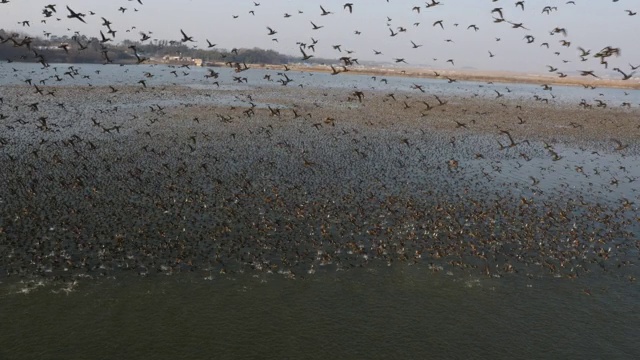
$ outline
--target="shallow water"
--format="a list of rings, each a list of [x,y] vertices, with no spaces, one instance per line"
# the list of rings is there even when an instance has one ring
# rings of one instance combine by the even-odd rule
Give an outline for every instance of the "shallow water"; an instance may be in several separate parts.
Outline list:
[[[460,135],[454,147],[448,133],[425,133],[406,125],[380,129],[350,124],[316,130],[305,120],[292,120],[282,125],[264,118],[197,124],[181,115],[163,120],[153,128],[153,138],[140,135],[152,125],[132,117],[150,111],[149,106],[173,107],[183,103],[246,106],[245,91],[265,87],[273,98],[293,96],[276,91],[280,86],[260,80],[267,71],[249,70],[250,85],[228,85],[233,72],[220,69],[228,88],[214,98],[175,98],[176,93],[134,95],[110,106],[121,106],[120,112],[99,117],[108,126],[124,122],[122,133],[105,134],[89,120],[102,106],[103,95],[89,96],[67,112],[51,106],[47,110],[57,132],[37,132],[33,121],[12,131],[0,153],[4,172],[0,176],[0,359],[51,358],[239,358],[637,358],[640,354],[636,329],[640,328],[639,237],[636,177],[640,178],[638,147],[633,142],[624,153],[612,151],[607,139],[581,146],[562,142],[552,144],[562,160],[553,162],[541,142],[497,151],[495,135]],[[366,76],[297,75],[295,81],[319,91],[363,86],[372,80]],[[463,96],[478,89],[476,83],[443,88],[437,80],[399,78],[375,86],[382,91],[407,90],[415,80],[440,93]],[[128,67],[129,75],[122,76],[121,67],[81,65],[83,74],[102,69],[94,84],[134,84],[148,66]],[[161,87],[175,82],[198,89],[206,85],[204,69],[190,69],[194,78],[157,75],[150,83]],[[76,133],[96,143],[99,149],[89,152],[87,144],[62,146],[55,142],[71,140]],[[511,96],[529,97],[540,90],[534,85],[513,85]],[[622,101],[639,93],[602,89],[609,101]],[[570,101],[584,97],[587,89],[557,87]],[[15,84],[22,82],[2,65],[0,81]],[[198,134],[198,151],[187,148],[192,133]],[[39,71],[37,65],[11,64],[23,71]],[[193,259],[193,265],[176,264],[176,257]],[[492,98],[494,89],[487,84],[480,92]],[[445,166],[452,157],[460,161],[455,170]],[[5,106],[3,110],[10,116],[25,114]],[[474,159],[476,152],[486,153],[486,159]],[[483,253],[472,255],[469,243]],[[352,127],[361,132],[343,136]],[[517,158],[521,151],[531,160]],[[142,151],[144,145],[158,152]],[[257,107],[273,104],[256,102]]]
[[[140,279],[109,279],[79,285],[69,294],[53,294],[45,287],[28,295],[1,296],[5,310],[0,314],[2,347],[0,356],[7,359],[46,358],[81,358],[90,352],[95,359],[144,358],[207,357],[226,358],[296,358],[319,359],[330,357],[353,358],[555,358],[572,359],[595,358],[633,358],[638,355],[637,330],[640,321],[637,286],[611,277],[585,294],[585,285],[579,281],[526,279],[516,276],[497,279],[447,276],[417,266],[386,268],[374,271],[351,271],[310,277],[303,280],[286,280],[273,275],[254,278],[248,276],[226,277],[213,276],[211,281],[193,277]]]

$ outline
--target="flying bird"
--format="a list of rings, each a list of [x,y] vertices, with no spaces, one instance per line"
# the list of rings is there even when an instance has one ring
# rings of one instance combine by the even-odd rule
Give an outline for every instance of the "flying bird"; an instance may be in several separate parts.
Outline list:
[[[181,42],[194,42],[193,37],[189,36],[188,37],[182,29],[180,31],[183,37],[181,40]]]
[[[86,21],[82,18],[86,16],[86,15],[81,13],[77,13],[74,11],[68,6],[66,6],[66,7],[70,14],[66,17],[69,18],[75,18],[84,23],[86,23]]]
[[[320,4],[320,8],[322,12],[321,15],[321,16],[325,16],[330,14],[334,14],[332,12],[328,11],[326,11]]]

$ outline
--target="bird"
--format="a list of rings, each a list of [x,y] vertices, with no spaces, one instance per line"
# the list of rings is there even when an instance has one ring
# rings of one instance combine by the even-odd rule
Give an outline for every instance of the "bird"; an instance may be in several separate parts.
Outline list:
[[[113,39],[108,38],[107,39],[101,30],[100,32],[101,38],[100,43],[105,43],[110,41]]]
[[[435,7],[433,6],[441,5],[441,3],[435,0],[431,0],[431,3],[426,3],[426,8]]]
[[[324,16],[329,15],[334,13],[325,10],[321,4],[320,6],[321,12],[321,16]]]
[[[506,135],[507,135],[508,138],[510,142],[509,147],[514,147],[518,145],[519,144],[515,142],[511,135],[509,131],[505,130],[500,130],[500,133]]]
[[[564,35],[565,36],[567,36],[567,32],[565,28],[564,28],[557,27],[553,29],[550,34],[553,35],[557,33],[560,33]]]
[[[86,15],[81,13],[77,13],[74,11],[67,5],[66,7],[69,12],[69,16],[68,14],[67,18],[74,18],[84,23],[86,23],[87,22],[83,19]]]
[[[616,145],[616,148],[615,146],[614,151],[621,151],[627,148],[628,146],[628,144],[624,144],[619,140],[615,139],[611,139]]]
[[[529,29],[525,27],[524,27],[523,23],[519,23],[507,22],[512,25],[512,28],[520,28],[526,30],[531,30]]]
[[[313,55],[307,55],[304,51],[302,47],[299,48],[303,56],[302,60],[304,61],[309,59],[313,57]]]
[[[580,75],[583,76],[592,76],[598,78],[598,76],[594,74],[594,71],[586,71],[580,70]]]
[[[613,68],[613,70],[618,72],[623,76],[622,80],[629,80],[635,73],[636,72],[632,72],[629,74],[627,74],[620,69],[616,67],[617,68]]]
[[[185,32],[181,29],[180,30],[182,37],[181,42],[194,42],[193,37],[189,36],[187,36]]]
[[[353,12],[353,3],[345,3],[343,6],[344,9],[348,9],[350,14],[351,13]]]
[[[499,8],[494,8],[491,12],[491,14],[496,13],[497,13],[502,20],[504,17],[502,12],[502,8],[498,7]]]

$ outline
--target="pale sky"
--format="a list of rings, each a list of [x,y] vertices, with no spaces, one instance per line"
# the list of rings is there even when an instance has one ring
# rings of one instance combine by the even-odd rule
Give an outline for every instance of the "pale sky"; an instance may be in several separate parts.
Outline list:
[[[313,54],[317,57],[336,59],[346,55],[345,50],[355,51],[350,56],[363,60],[390,62],[395,58],[405,58],[410,65],[427,65],[443,69],[471,67],[483,70],[502,70],[545,73],[549,64],[561,71],[589,70],[604,71],[603,66],[591,56],[606,46],[619,47],[623,55],[610,60],[609,69],[617,66],[630,73],[629,63],[640,66],[640,47],[636,38],[640,35],[640,15],[630,16],[625,10],[640,11],[640,0],[574,0],[575,5],[566,4],[566,0],[524,0],[525,11],[515,6],[516,0],[440,0],[442,5],[426,8],[424,1],[384,0],[347,0],[353,4],[353,14],[342,8],[346,0],[259,0],[259,7],[251,0],[142,0],[143,6],[135,0],[67,0],[63,2],[52,0],[10,0],[5,4],[0,4],[0,24],[7,30],[17,30],[40,36],[45,31],[60,35],[72,35],[75,30],[87,35],[99,37],[103,17],[112,22],[112,28],[117,31],[115,41],[140,38],[139,31],[152,31],[155,39],[180,40],[180,28],[196,40],[196,45],[206,48],[206,39],[225,49],[256,47],[275,50],[290,55],[300,55],[296,42],[311,43],[311,37],[319,41]],[[507,23],[493,23],[491,9],[501,7],[506,20],[522,24],[530,30],[514,29]],[[77,12],[95,11],[95,16],[86,15],[87,25],[67,17],[66,4]],[[57,4],[57,13],[43,25],[42,9],[49,3]],[[591,51],[590,61],[580,62],[578,46]],[[566,28],[567,36],[549,33],[556,27]],[[408,30],[391,38],[389,27],[396,31],[402,26]],[[558,7],[548,15],[541,12],[546,5]],[[320,4],[333,15],[321,16]],[[438,20],[443,20],[444,30],[431,24]],[[268,36],[267,25],[277,31],[276,35]],[[23,27],[18,21],[30,20],[31,27]],[[313,31],[310,21],[325,27]],[[526,35],[535,36],[534,42],[527,45]],[[560,40],[571,42],[570,47],[561,46]],[[342,45],[342,52],[333,49],[332,45]],[[480,31],[466,28],[474,23]],[[414,50],[410,41],[422,46]],[[127,8],[124,14],[117,10],[121,6]],[[420,6],[420,13],[411,10],[415,6]],[[550,49],[540,46],[548,41]],[[373,49],[384,54],[375,56]],[[453,58],[456,67],[447,62]],[[126,33],[133,25],[138,28]],[[292,17],[284,18],[286,12]]]

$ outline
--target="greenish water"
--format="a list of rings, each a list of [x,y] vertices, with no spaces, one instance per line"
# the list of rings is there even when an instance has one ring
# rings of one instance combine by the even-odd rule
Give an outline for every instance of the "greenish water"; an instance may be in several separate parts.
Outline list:
[[[639,291],[636,283],[603,275],[597,278],[572,280],[548,278],[529,278],[517,275],[499,278],[456,276],[434,273],[424,267],[399,265],[386,268],[315,274],[304,279],[288,280],[279,275],[216,275],[206,280],[196,275],[138,277],[81,281],[69,292],[53,293],[63,286],[45,285],[27,294],[16,294],[21,285],[1,284],[0,341],[0,359],[131,359],[222,358],[299,359],[356,358],[364,359],[416,358],[560,358],[564,359],[605,358],[636,358],[640,352],[637,337],[640,326]]]

